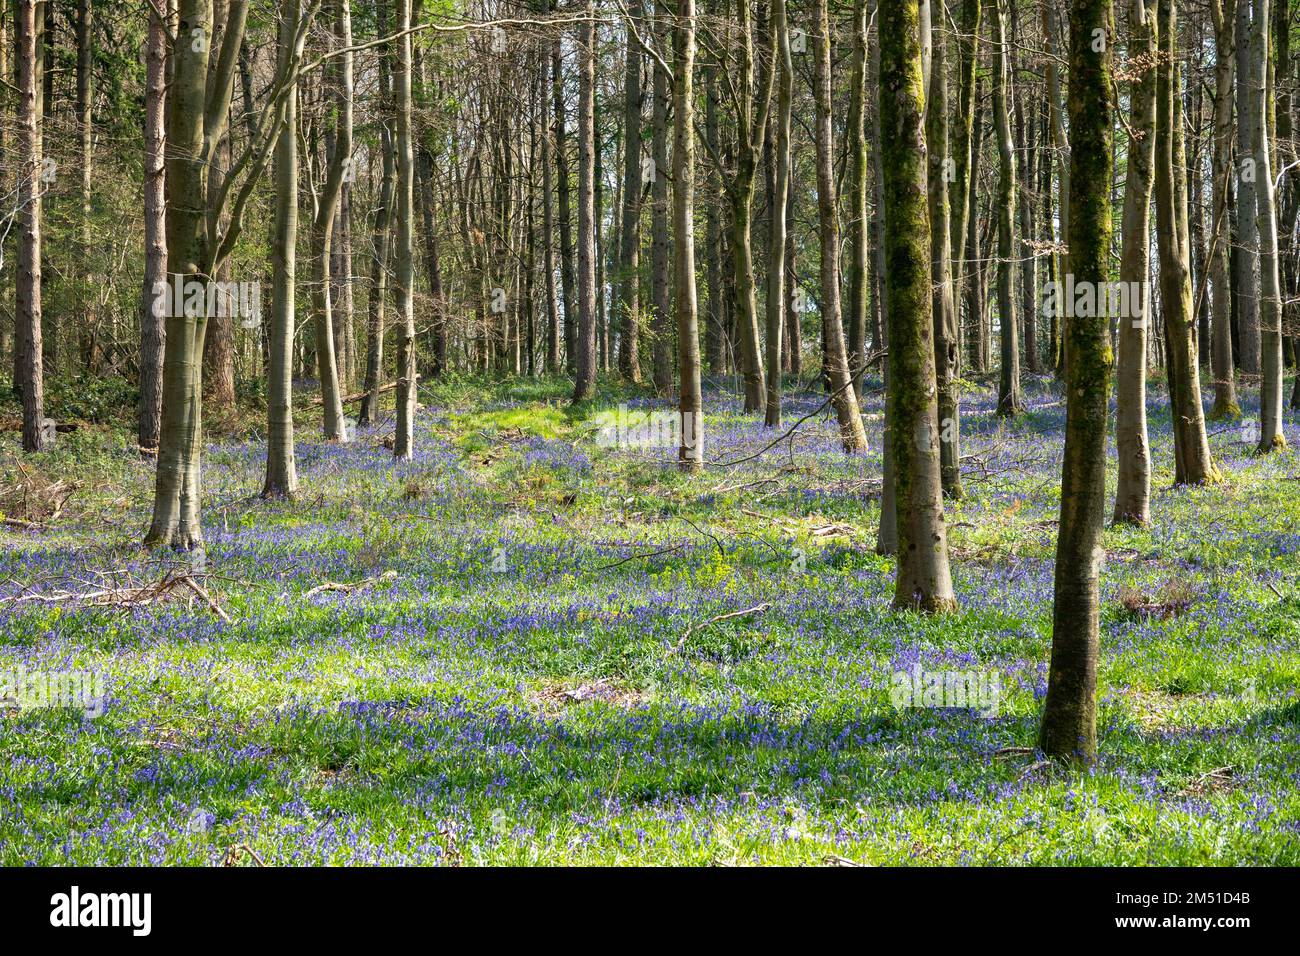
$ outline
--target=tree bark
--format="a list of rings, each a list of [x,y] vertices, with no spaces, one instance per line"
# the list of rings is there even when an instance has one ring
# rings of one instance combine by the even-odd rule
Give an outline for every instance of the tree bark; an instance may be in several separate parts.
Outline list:
[[[289,498],[297,492],[292,384],[296,315],[296,257],[299,222],[298,123],[298,86],[295,82],[288,91],[275,147],[275,215],[272,248],[272,297],[268,345],[269,349],[267,465],[262,493],[263,498]],[[301,0],[287,0],[282,12],[277,55],[277,72],[286,75],[302,47],[295,48],[295,32],[301,16]]]
[[[140,304],[140,365],[137,442],[141,454],[147,457],[157,456],[161,422],[164,333],[163,317],[154,310],[155,290],[167,282],[165,177],[165,120],[168,46],[167,35],[171,4],[160,0],[151,0],[148,13],[144,126],[143,198],[145,259]]]
[[[1159,20],[1157,29],[1161,54],[1157,74],[1157,110],[1155,180],[1161,306],[1174,428],[1175,484],[1201,484],[1217,480],[1220,475],[1210,455],[1201,402],[1190,272],[1186,181],[1181,174],[1184,167],[1181,99],[1177,56],[1176,13],[1173,0],[1158,0]]]
[[[998,204],[998,294],[1000,330],[1000,370],[997,412],[1002,416],[1014,416],[1024,412],[1020,378],[1018,302],[1016,291],[1019,248],[1017,234],[1017,180],[1015,151],[1011,133],[1008,89],[1010,84],[1009,45],[1006,38],[1004,0],[995,0],[994,20],[993,112],[1000,158]]]
[[[777,56],[772,68],[776,73],[777,107],[773,131],[770,224],[767,271],[766,315],[767,385],[765,415],[765,426],[778,427],[781,421],[781,372],[786,300],[786,283],[787,207],[790,191],[790,171],[793,71],[786,0],[772,0],[771,29],[776,45]]]
[[[1251,57],[1252,149],[1257,165],[1256,199],[1259,281],[1258,319],[1260,336],[1260,435],[1257,452],[1266,453],[1287,446],[1282,431],[1283,386],[1282,321],[1282,303],[1279,270],[1277,223],[1272,161],[1270,156],[1268,76],[1270,41],[1270,0],[1255,0],[1250,53]]]
[[[28,453],[46,450],[48,436],[44,424],[44,375],[42,355],[41,298],[42,222],[42,133],[41,108],[38,97],[40,83],[36,41],[37,27],[35,0],[15,0],[14,8],[16,69],[18,93],[16,146],[18,159],[19,245],[16,278],[19,362],[22,403],[22,448]]]
[[[641,51],[635,39],[634,24],[627,27],[624,85],[624,172],[618,284],[619,288],[618,304],[620,332],[618,362],[620,374],[630,382],[639,383],[641,379],[638,343],[640,318],[639,286],[640,212],[643,183],[641,156],[641,100],[642,88]],[[642,9],[640,0],[630,0],[627,8],[629,21],[641,19]]]
[[[1130,109],[1127,171],[1124,194],[1120,282],[1141,289],[1136,314],[1116,316],[1119,329],[1115,435],[1118,467],[1117,486],[1113,521],[1145,526],[1150,522],[1150,458],[1146,414],[1146,377],[1147,331],[1150,322],[1149,287],[1150,206],[1152,187],[1152,166],[1155,156],[1156,89],[1155,67],[1157,48],[1155,13],[1143,0],[1129,0],[1129,60],[1137,74],[1129,80]]]
[[[1070,317],[1064,324],[1067,386],[1067,415],[1055,573],[1052,645],[1047,694],[1041,723],[1039,746],[1048,756],[1090,763],[1096,760],[1096,686],[1099,637],[1099,574],[1104,552],[1101,545],[1104,517],[1108,393],[1113,361],[1108,320],[1100,309],[1095,315]],[[1111,222],[1109,199],[1113,158],[1113,111],[1110,39],[1113,29],[1110,0],[1074,0],[1070,12],[1069,64],[1071,77],[1068,104],[1072,140],[1069,257],[1075,280],[1100,284],[1107,281]],[[1102,48],[1097,50],[1095,30],[1104,30]]]
[[[398,60],[393,79],[394,86],[396,163],[397,177],[395,202],[398,224],[395,246],[396,258],[395,289],[397,310],[401,323],[397,354],[397,412],[394,443],[394,458],[399,461],[412,459],[414,451],[413,422],[417,403],[418,385],[413,293],[414,267],[413,233],[414,227],[414,147],[412,131],[412,41],[409,31],[412,27],[411,0],[397,0],[398,21],[396,25]]]
[[[888,307],[889,379],[886,391],[898,539],[895,606],[938,612],[956,609],[950,575],[942,495],[930,263],[931,244],[923,112],[925,105],[921,59],[922,33],[917,0],[880,0],[878,7],[881,49],[880,109],[882,141],[892,144],[883,157],[885,212],[885,277]]]
[[[821,314],[824,344],[824,365],[839,426],[842,445],[847,453],[865,452],[867,444],[856,393],[847,360],[841,315],[839,278],[840,236],[834,172],[831,82],[831,40],[827,0],[815,0],[813,11],[815,19],[814,99],[819,233],[821,249]]]
[[[697,472],[702,468],[704,443],[694,235],[694,183],[695,171],[694,86],[693,79],[696,39],[695,0],[678,0],[674,40],[673,204],[675,295],[678,339],[679,389],[679,468],[684,472]]]
[[[1233,98],[1235,67],[1235,0],[1211,0],[1210,7],[1215,26],[1216,52],[1214,114],[1214,145],[1212,202],[1214,211],[1209,257],[1209,267],[1211,287],[1212,335],[1211,366],[1216,398],[1209,419],[1239,418],[1241,413],[1236,393],[1231,321],[1232,293],[1230,262],[1231,229],[1229,223],[1229,193],[1231,186],[1233,134]]]
[[[581,25],[579,49],[578,170],[578,331],[576,347],[574,403],[593,397],[596,377],[597,267],[595,185],[596,148],[595,135],[595,69],[596,49],[595,10],[593,0],[587,0],[585,8],[588,19]]]
[[[960,470],[960,415],[958,381],[959,351],[956,307],[952,277],[949,192],[944,173],[952,161],[949,155],[947,75],[947,18],[944,0],[934,0],[938,7],[938,16],[933,17],[931,81],[926,110],[927,181],[931,242],[932,299],[941,478],[944,494],[959,499],[962,494]]]

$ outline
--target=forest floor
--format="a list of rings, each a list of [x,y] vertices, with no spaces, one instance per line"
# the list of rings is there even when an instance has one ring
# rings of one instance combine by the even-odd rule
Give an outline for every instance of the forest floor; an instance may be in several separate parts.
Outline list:
[[[685,478],[673,468],[674,448],[605,448],[591,426],[596,407],[570,410],[563,381],[446,384],[423,393],[413,462],[395,465],[382,443],[391,419],[343,446],[321,443],[304,386],[298,449],[300,493],[292,503],[259,501],[266,449],[255,436],[212,440],[205,457],[205,551],[202,569],[139,549],[151,502],[152,469],[133,452],[127,427],[87,425],[60,437],[54,451],[22,459],[14,432],[0,434],[0,510],[35,522],[0,530],[0,675],[85,671],[103,680],[102,717],[67,708],[0,708],[0,864],[635,863],[696,864],[1300,864],[1300,464],[1294,451],[1255,459],[1236,422],[1213,423],[1211,444],[1226,480],[1209,488],[1173,488],[1169,404],[1152,389],[1153,527],[1107,529],[1102,601],[1098,767],[1087,772],[1047,766],[1033,754],[1048,665],[1064,403],[1048,385],[1030,383],[1024,417],[998,420],[990,387],[972,386],[963,398],[964,499],[947,504],[958,613],[936,619],[892,611],[893,561],[874,554],[881,474],[880,382],[867,384],[868,455],[840,454],[832,420],[821,411],[764,455]],[[722,463],[754,455],[776,437],[715,388],[706,395],[706,459]],[[896,674],[971,674],[997,694],[977,708],[898,706]],[[41,496],[58,480],[77,483],[57,517],[41,514]],[[786,401],[787,426],[822,405],[824,395],[803,391]],[[663,405],[610,389],[601,407]],[[1297,413],[1287,412],[1287,441],[1300,447]]]

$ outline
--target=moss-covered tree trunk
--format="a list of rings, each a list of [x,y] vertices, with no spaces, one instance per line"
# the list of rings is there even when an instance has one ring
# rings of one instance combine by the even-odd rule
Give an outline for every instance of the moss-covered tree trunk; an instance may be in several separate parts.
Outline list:
[[[1118,472],[1113,521],[1146,526],[1150,519],[1150,456],[1146,415],[1146,377],[1147,331],[1150,323],[1148,281],[1149,277],[1150,209],[1155,140],[1156,98],[1156,13],[1144,0],[1129,0],[1129,59],[1133,72],[1129,84],[1130,109],[1127,171],[1124,194],[1120,281],[1141,290],[1140,299],[1129,314],[1112,317],[1118,320],[1118,348],[1116,441]]]
[[[1104,552],[1101,545],[1105,508],[1105,471],[1109,386],[1113,361],[1107,317],[1099,309],[1095,315],[1068,317],[1062,330],[1066,352],[1067,413],[1055,577],[1051,661],[1039,745],[1048,756],[1092,762],[1097,757],[1096,694],[1099,612],[1099,574]],[[1110,0],[1074,0],[1070,12],[1068,111],[1072,141],[1069,258],[1076,282],[1105,283],[1108,278],[1108,257],[1112,229],[1109,199],[1113,159],[1112,13]]]
[[[1173,422],[1176,484],[1201,484],[1219,479],[1219,474],[1210,456],[1201,399],[1192,297],[1184,152],[1177,38],[1177,19],[1173,0],[1158,0],[1158,31],[1160,52],[1157,73],[1157,108],[1155,178],[1161,304]]]
[[[917,0],[881,0],[877,9],[881,42],[879,91],[882,141],[891,145],[883,154],[885,217],[885,279],[888,308],[889,378],[886,395],[898,537],[895,606],[935,611],[953,610],[956,604],[951,583],[943,509],[930,264],[931,245],[923,113],[925,107],[921,58],[922,34]]]
[[[1257,208],[1258,165],[1253,158],[1255,111],[1251,92],[1255,84],[1250,49],[1252,26],[1252,0],[1238,0],[1236,7],[1237,26],[1235,55],[1237,76],[1236,91],[1237,188],[1236,195],[1237,232],[1235,242],[1237,276],[1235,284],[1239,359],[1243,373],[1252,376],[1260,373],[1259,294]]]
[[[814,73],[815,127],[819,234],[821,250],[821,317],[823,325],[824,363],[844,449],[851,453],[866,451],[867,443],[856,394],[848,365],[841,315],[840,278],[840,238],[834,170],[835,139],[832,124],[831,101],[831,43],[827,0],[814,0],[815,38]]]

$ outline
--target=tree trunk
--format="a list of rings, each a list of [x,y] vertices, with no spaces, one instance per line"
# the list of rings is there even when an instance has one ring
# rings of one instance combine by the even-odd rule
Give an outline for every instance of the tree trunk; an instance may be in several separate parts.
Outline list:
[[[834,173],[831,79],[831,40],[827,0],[815,0],[813,13],[816,23],[814,74],[816,155],[819,232],[821,251],[821,316],[824,334],[824,365],[845,451],[849,453],[863,452],[868,448],[856,393],[847,360],[840,306],[839,267],[840,234]]]
[[[765,423],[767,427],[778,427],[781,421],[781,377],[786,298],[787,205],[790,193],[790,169],[793,74],[786,0],[773,0],[771,11],[771,30],[776,43],[777,57],[771,68],[776,71],[777,107],[773,133],[769,244],[767,266],[766,335],[767,365]]]
[[[960,471],[960,416],[958,382],[959,351],[956,308],[951,269],[951,213],[945,172],[951,161],[949,155],[947,77],[947,18],[944,0],[935,0],[939,14],[933,18],[931,79],[925,117],[926,129],[928,209],[931,231],[932,299],[941,478],[944,493],[957,499],[962,495]]]
[[[268,344],[269,348],[267,464],[262,496],[266,498],[286,498],[294,495],[297,487],[292,383],[296,317],[296,258],[299,218],[298,204],[299,188],[298,155],[298,86],[295,82],[288,91],[275,148],[275,216],[272,249],[272,300]],[[298,51],[295,47],[295,34],[301,13],[301,0],[288,0],[282,11],[277,54],[277,73],[285,74]]]
[[[1150,522],[1150,456],[1146,416],[1146,375],[1147,331],[1150,322],[1149,289],[1150,208],[1155,142],[1156,102],[1156,60],[1157,48],[1155,10],[1148,8],[1143,0],[1130,0],[1129,24],[1130,36],[1128,55],[1138,72],[1129,82],[1130,107],[1127,174],[1124,195],[1120,281],[1129,289],[1140,288],[1140,297],[1131,314],[1108,317],[1118,319],[1118,360],[1115,434],[1118,474],[1113,521],[1144,526]]]
[[[1254,156],[1256,112],[1252,91],[1260,81],[1255,78],[1251,54],[1252,0],[1237,0],[1236,60],[1237,76],[1236,92],[1237,122],[1237,192],[1236,196],[1237,230],[1236,245],[1238,274],[1236,287],[1239,358],[1242,371],[1250,376],[1260,373],[1260,352],[1258,246],[1256,199],[1259,176],[1258,158]]]
[[[930,268],[931,244],[923,112],[925,105],[921,59],[922,33],[917,0],[881,0],[878,7],[881,47],[880,109],[882,141],[892,144],[883,157],[885,212],[886,299],[888,303],[889,379],[886,392],[898,540],[895,606],[928,611],[949,611],[956,607],[950,576],[943,510],[936,383],[932,283]]]
[[[624,84],[624,167],[619,266],[619,289],[618,304],[620,333],[618,363],[620,374],[629,382],[640,383],[641,377],[638,344],[640,319],[639,288],[640,212],[643,183],[641,159],[641,96],[642,92],[641,53],[633,32],[634,24],[626,30],[626,54]],[[629,22],[641,19],[641,0],[629,0],[628,9]]]
[[[650,324],[652,343],[652,381],[657,393],[666,394],[672,385],[672,329],[670,279],[670,257],[668,175],[668,152],[669,79],[663,67],[656,62],[653,77],[652,158],[654,180],[651,189],[651,303],[653,311]],[[656,0],[655,28],[666,48],[667,30],[667,14],[664,0]]]
[[[1215,397],[1210,419],[1239,418],[1241,413],[1236,394],[1231,320],[1232,298],[1230,259],[1231,231],[1229,223],[1229,194],[1232,174],[1233,98],[1235,67],[1235,0],[1212,0],[1210,5],[1215,27],[1216,53],[1214,114],[1213,205],[1214,212],[1209,256],[1212,320],[1211,324],[1212,344],[1211,363]]]
[[[675,294],[680,378],[679,395],[679,468],[684,472],[697,472],[702,468],[704,443],[694,237],[694,185],[695,169],[694,92],[693,75],[696,43],[695,0],[678,0],[674,39],[673,205]]]
[[[543,252],[546,291],[547,317],[546,348],[546,372],[552,375],[562,374],[561,357],[562,331],[557,291],[554,234],[555,229],[552,142],[552,134],[548,124],[544,124],[541,137],[540,163],[542,168]],[[547,75],[543,74],[543,89],[540,94],[539,113],[544,117],[547,109],[545,84]],[[549,64],[543,63],[540,68],[547,71]]]
[[[390,253],[394,241],[392,223],[397,161],[392,122],[391,52],[387,44],[380,48],[378,64],[381,162],[380,190],[374,213],[371,244],[372,256],[367,308],[367,347],[363,397],[360,404],[358,426],[365,426],[377,422],[380,416],[379,405],[383,374]],[[381,0],[377,4],[378,33],[387,36],[386,3]]]
[[[402,324],[397,349],[397,411],[393,457],[398,461],[412,459],[414,450],[413,422],[416,409],[418,389],[413,292],[414,270],[413,232],[414,228],[414,147],[412,131],[412,39],[408,31],[412,28],[411,0],[397,0],[398,63],[393,78],[394,87],[396,164],[397,176],[395,203],[398,225],[395,247],[396,257],[395,288],[397,310]]]
[[[1158,36],[1161,53],[1157,75],[1157,111],[1155,175],[1161,311],[1167,355],[1167,368],[1174,424],[1175,484],[1204,484],[1220,477],[1210,455],[1201,401],[1189,263],[1187,197],[1184,170],[1181,99],[1177,58],[1176,14],[1173,0],[1159,0]]]
[[[1270,19],[1269,0],[1255,0],[1251,42],[1251,100],[1254,111],[1252,119],[1252,149],[1257,165],[1256,198],[1259,280],[1258,318],[1260,337],[1260,434],[1257,452],[1266,453],[1287,446],[1282,431],[1283,385],[1282,324],[1282,304],[1279,272],[1277,222],[1269,134],[1269,101],[1267,80],[1270,42]]]
[[[1009,46],[1006,38],[1004,0],[995,0],[994,20],[993,111],[1000,158],[998,203],[998,288],[1000,335],[1000,371],[997,412],[1002,416],[1015,416],[1024,411],[1020,380],[1018,304],[1016,290],[1018,256],[1016,156],[1011,133],[1008,94],[1011,80]]]
[[[578,178],[578,333],[576,348],[574,403],[593,397],[596,375],[597,267],[595,185],[595,80],[596,40],[594,0],[588,0],[585,8],[588,19],[582,24],[579,48]]]
[[[869,187],[867,170],[870,160],[866,135],[866,121],[868,90],[868,9],[866,0],[854,0],[853,15],[854,47],[847,136],[848,140],[849,209],[848,236],[848,292],[845,324],[847,331],[847,357],[851,373],[859,372],[866,357],[868,290],[870,277],[868,240],[869,220],[867,196]]]
[[[157,455],[161,420],[164,332],[163,317],[154,309],[155,295],[167,285],[165,173],[165,130],[166,72],[168,52],[167,33],[171,5],[163,0],[151,0],[148,16],[144,126],[143,198],[145,260],[140,305],[140,366],[137,443],[142,455],[152,457]]]
[[[1101,545],[1104,517],[1108,393],[1113,361],[1109,325],[1103,310],[1093,310],[1097,315],[1071,317],[1064,325],[1067,386],[1067,416],[1055,574],[1052,651],[1039,745],[1047,755],[1090,763],[1096,760],[1096,686],[1099,637],[1099,572],[1104,553]],[[1109,201],[1113,158],[1113,111],[1110,36],[1114,32],[1110,0],[1074,0],[1070,9],[1069,73],[1069,115],[1072,140],[1069,259],[1076,282],[1091,282],[1098,288],[1107,281],[1111,220]],[[1098,51],[1093,30],[1107,31]]]
[[[579,310],[577,299],[572,229],[569,168],[566,131],[566,92],[564,86],[562,46],[558,32],[552,46],[552,88],[555,119],[555,148],[561,265],[561,289],[564,307],[565,362],[568,373],[573,374],[575,365],[577,331],[576,320]],[[558,0],[554,0],[554,8],[558,8]]]
[[[44,380],[42,354],[41,299],[42,221],[42,135],[41,108],[38,98],[39,84],[36,38],[37,26],[35,0],[15,0],[14,13],[18,103],[17,155],[20,165],[17,173],[20,213],[18,219],[20,235],[16,285],[17,295],[16,321],[19,331],[17,338],[22,399],[22,445],[25,452],[45,451],[49,435],[44,427]]]

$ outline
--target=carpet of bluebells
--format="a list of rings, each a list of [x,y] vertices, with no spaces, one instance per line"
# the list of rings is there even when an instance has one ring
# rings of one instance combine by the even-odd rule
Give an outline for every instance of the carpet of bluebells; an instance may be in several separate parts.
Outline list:
[[[41,529],[0,531],[0,672],[90,671],[102,677],[105,712],[95,719],[73,708],[0,709],[0,864],[824,864],[1300,864],[1300,461],[1294,451],[1254,458],[1239,422],[1211,423],[1211,446],[1226,478],[1213,488],[1173,488],[1169,402],[1157,387],[1149,398],[1153,459],[1152,527],[1107,529],[1101,630],[1099,764],[1089,771],[1049,766],[1033,751],[1046,682],[1065,404],[1049,382],[1028,384],[1026,416],[999,420],[991,388],[972,384],[963,397],[964,499],[947,504],[958,613],[936,618],[892,611],[893,561],[874,553],[881,484],[882,397],[878,381],[866,384],[867,455],[842,455],[821,392],[792,392],[785,404],[786,427],[810,415],[785,441],[763,426],[720,384],[708,390],[704,474],[678,475],[673,448],[607,447],[591,424],[600,408],[666,409],[664,401],[611,389],[600,404],[571,410],[561,381],[444,385],[421,396],[415,460],[396,465],[382,443],[392,418],[340,445],[322,443],[303,388],[298,444],[299,494],[292,502],[259,501],[266,451],[260,438],[214,439],[205,450],[203,564],[141,550],[153,479],[123,430],[82,428],[21,467],[81,482],[62,517]],[[1002,693],[995,711],[894,706],[894,674],[912,670],[996,673]],[[229,621],[184,589],[135,607],[12,598],[154,583],[188,565]],[[10,484],[20,472],[15,435],[0,444],[0,471]],[[1286,439],[1300,448],[1300,421],[1288,411]]]

